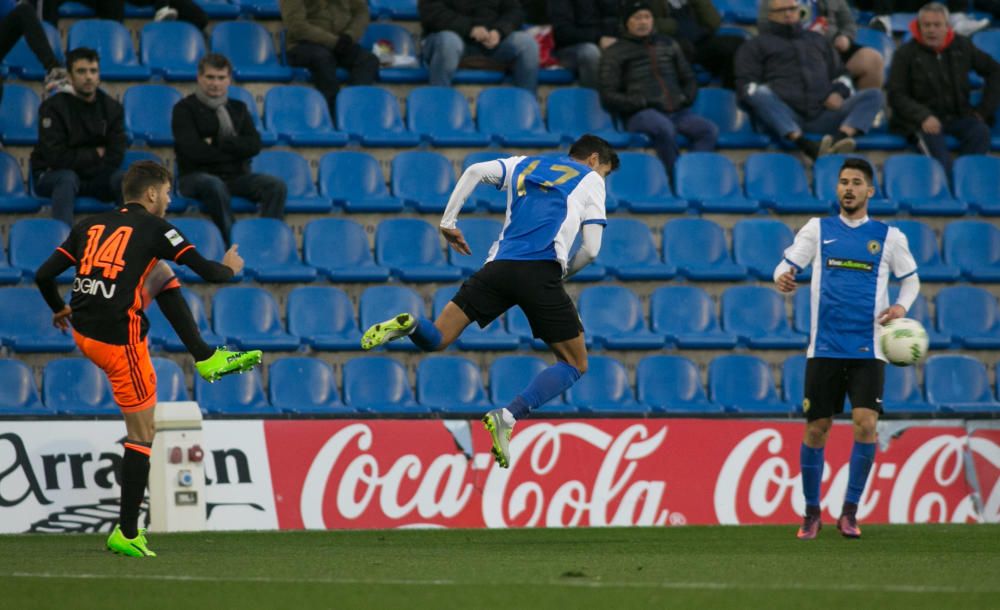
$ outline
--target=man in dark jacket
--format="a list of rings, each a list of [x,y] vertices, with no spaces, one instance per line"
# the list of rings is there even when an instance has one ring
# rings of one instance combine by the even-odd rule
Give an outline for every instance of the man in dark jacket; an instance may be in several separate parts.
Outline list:
[[[79,47],[66,54],[72,92],[61,92],[43,102],[39,109],[39,140],[31,155],[31,164],[36,192],[43,197],[52,197],[52,217],[72,225],[75,200],[78,195],[92,197],[103,201],[116,202],[121,200],[120,187],[124,172],[120,170],[127,144],[123,106],[100,89],[99,56],[93,49]]]
[[[893,111],[891,125],[894,129],[914,138],[923,152],[937,159],[950,174],[952,162],[945,137],[951,135],[959,140],[958,155],[987,153],[990,146],[990,129],[986,122],[993,116],[1000,101],[1000,64],[986,53],[974,46],[969,38],[956,35],[948,24],[948,11],[944,5],[934,2],[924,6],[911,26],[914,39],[899,48],[894,56],[887,89],[890,105]],[[968,72],[973,69],[986,80],[981,102],[976,107],[971,104]]]
[[[733,65],[735,53],[744,41],[744,37],[733,35],[717,34],[721,21],[721,17],[711,0],[653,0],[651,4],[657,32],[674,38],[680,45],[689,63],[697,63],[713,74],[721,78],[723,86],[730,89],[734,88],[734,76]]]
[[[804,29],[800,24],[801,8],[795,0],[770,0],[768,22],[757,37],[744,43],[737,53],[735,67],[737,94],[757,118],[776,135],[794,142],[804,154],[814,159],[823,154],[851,152],[855,147],[853,136],[871,128],[883,102],[882,90],[868,89],[856,92],[835,48],[820,34]],[[825,134],[820,144],[804,137],[804,131]]]
[[[422,55],[429,68],[430,86],[449,86],[462,58],[472,57],[505,66],[511,66],[513,85],[533,91],[537,88],[539,64],[539,47],[532,35],[518,30],[523,23],[522,10],[518,0],[418,0],[418,9],[423,30]]]
[[[617,40],[620,32],[620,25],[617,0],[548,0],[548,14],[553,33],[555,45],[555,54],[562,66],[577,72],[579,84],[583,87],[594,88],[598,87],[598,71],[601,53]]]
[[[335,117],[335,102],[338,90],[337,67],[343,67],[349,71],[351,85],[369,85],[375,82],[379,71],[379,60],[370,50],[362,48],[359,43],[369,23],[369,8],[366,0],[279,0],[282,22],[287,31],[288,60],[291,65],[310,69],[316,88],[325,96],[331,115]]]
[[[272,176],[250,173],[250,160],[260,152],[261,141],[249,111],[243,102],[228,97],[228,88],[231,82],[232,67],[228,59],[220,54],[208,53],[199,62],[196,90],[173,107],[172,124],[179,175],[179,190],[182,195],[199,201],[218,227],[226,244],[230,245],[230,231],[234,221],[230,199],[231,195],[241,196],[259,204],[262,217],[283,218],[287,191],[284,182]]]
[[[711,122],[695,114],[689,108],[698,92],[694,74],[678,44],[672,39],[655,34],[653,30],[654,20],[649,4],[641,0],[626,2],[622,9],[622,18],[625,23],[625,34],[604,52],[601,59],[599,92],[602,104],[608,111],[622,116],[628,131],[645,133],[652,139],[654,148],[669,175],[678,156],[677,133],[684,134],[691,142],[691,151],[714,151],[719,129]]]

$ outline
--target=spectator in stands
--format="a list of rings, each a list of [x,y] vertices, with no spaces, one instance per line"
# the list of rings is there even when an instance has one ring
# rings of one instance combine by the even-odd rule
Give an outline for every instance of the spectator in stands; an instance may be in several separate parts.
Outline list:
[[[366,0],[279,0],[283,24],[287,31],[288,60],[291,65],[308,68],[313,76],[315,86],[325,98],[332,117],[335,112],[336,97],[339,89],[337,74],[338,67],[342,67],[349,71],[351,85],[370,85],[376,81],[379,71],[379,59],[368,49],[362,48],[359,43],[369,23],[369,8]]]
[[[555,42],[555,54],[562,66],[577,72],[579,84],[583,87],[594,88],[598,87],[598,72],[601,53],[616,41],[619,34],[618,0],[548,0],[548,14]]]
[[[78,47],[67,54],[71,92],[60,92],[44,101],[39,108],[39,140],[31,155],[31,166],[37,194],[52,198],[52,217],[72,225],[75,200],[78,195],[93,197],[102,201],[121,202],[120,188],[124,172],[120,170],[127,144],[122,105],[100,89],[99,56],[93,49]]]
[[[697,63],[711,73],[721,78],[723,87],[731,89],[734,87],[733,63],[736,52],[745,39],[741,36],[721,34],[716,33],[721,23],[721,17],[711,0],[653,0],[651,4],[657,32],[674,38],[681,47],[689,63]]]
[[[800,5],[803,14],[800,19],[805,28],[823,35],[834,46],[852,79],[857,89],[882,88],[884,77],[884,62],[880,53],[872,48],[862,47],[855,42],[857,27],[852,11],[845,0],[817,0]],[[758,26],[765,27],[769,19],[768,4],[763,2],[759,5]]]
[[[669,174],[678,155],[677,134],[684,134],[691,142],[691,149],[695,151],[714,151],[719,129],[711,122],[693,113],[689,108],[697,95],[697,85],[693,71],[676,40],[654,33],[654,18],[649,2],[634,0],[623,5],[621,15],[625,25],[624,35],[603,53],[600,64],[599,94],[604,108],[623,117],[627,131],[647,134],[652,140],[654,149]]]
[[[514,85],[534,92],[537,86],[539,66],[539,50],[537,42],[529,33],[518,31],[523,21],[522,10],[518,0],[418,0],[418,9],[423,30],[422,55],[429,68],[431,86],[450,86],[460,62],[471,67],[510,67]]]
[[[191,23],[200,30],[205,32],[209,22],[207,15],[194,0],[129,0],[134,6],[151,6],[155,9],[154,21],[168,21],[178,19]],[[125,15],[125,0],[76,0],[94,11],[96,18],[123,22]],[[53,25],[57,25],[60,5],[70,0],[32,0],[42,6],[41,14],[43,20]]]
[[[228,97],[228,88],[231,84],[232,66],[227,57],[216,53],[208,53],[199,61],[196,91],[177,103],[173,109],[172,124],[179,175],[180,194],[200,201],[219,229],[228,247],[234,219],[230,199],[232,195],[241,196],[259,204],[262,217],[283,219],[287,188],[281,180],[272,176],[250,173],[250,160],[260,152],[261,141],[249,111],[243,102]]]
[[[860,0],[855,3],[860,10],[869,10],[876,14],[869,22],[868,27],[881,31],[887,34],[892,34],[891,13],[915,13],[924,5],[925,0]],[[989,27],[990,22],[988,18],[976,19],[964,12],[969,6],[968,0],[948,0],[947,5],[950,12],[949,20],[952,27],[959,35],[970,36],[976,32]],[[1000,6],[997,0],[974,0],[973,5],[976,9],[997,14],[992,8]]]
[[[768,20],[757,37],[744,43],[737,53],[735,66],[737,94],[757,118],[773,133],[794,143],[804,154],[813,159],[825,154],[851,152],[855,147],[854,136],[870,129],[883,103],[882,90],[868,89],[856,92],[833,45],[820,34],[803,28],[800,22],[801,12],[797,0],[770,0]],[[825,133],[820,143],[808,140],[803,132]]]
[[[33,7],[27,4],[17,4],[12,0],[4,0],[0,5],[0,62],[12,50],[23,35],[29,47],[47,71],[45,82],[45,92],[55,93],[69,88],[68,74],[54,53]],[[3,89],[3,80],[0,78],[0,101],[2,101]]]
[[[922,151],[938,160],[950,174],[952,162],[945,137],[951,135],[959,140],[958,154],[986,154],[990,146],[990,129],[986,121],[992,118],[1000,102],[1000,65],[988,54],[974,46],[969,38],[955,34],[949,26],[947,9],[943,4],[932,2],[920,9],[917,18],[911,25],[913,39],[899,48],[895,53],[887,90],[892,113],[891,125],[896,130],[914,138]],[[970,102],[969,70],[975,70],[986,82],[981,102],[976,107]]]

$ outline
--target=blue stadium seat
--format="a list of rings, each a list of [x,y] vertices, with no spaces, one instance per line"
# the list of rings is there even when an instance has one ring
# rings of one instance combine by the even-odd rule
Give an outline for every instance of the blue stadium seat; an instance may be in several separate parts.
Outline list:
[[[176,401],[185,401],[189,400],[185,377],[183,372],[176,362],[167,358],[155,357],[151,359],[156,375],[157,402]]]
[[[667,342],[681,348],[692,349],[731,349],[737,345],[738,337],[719,328],[715,305],[711,298],[702,288],[689,285],[662,286],[654,291],[650,299],[650,318],[653,332],[664,336]]]
[[[719,129],[717,144],[719,148],[767,148],[770,143],[770,136],[755,132],[750,119],[746,112],[738,106],[736,96],[733,91],[723,88],[707,87],[700,88],[691,109],[695,113],[713,122]]]
[[[1000,282],[1000,230],[990,222],[976,221],[953,221],[946,226],[943,235],[943,252],[945,262],[960,269],[964,277],[974,282]]]
[[[784,153],[754,153],[746,161],[744,167],[746,193],[749,198],[760,201],[763,206],[772,208],[779,213],[791,213],[828,214],[831,210],[831,203],[818,199],[810,192],[804,169],[795,157]]]
[[[22,36],[8,54],[2,60],[4,65],[12,75],[16,75],[23,80],[42,80],[48,72],[27,45],[26,39]],[[52,25],[46,22],[41,22],[52,51],[61,64],[65,63],[59,31]]]
[[[9,257],[11,267],[21,270],[24,280],[33,280],[36,271],[66,239],[69,233],[69,227],[61,221],[44,218],[27,218],[15,222],[10,228],[9,239]],[[75,276],[75,269],[71,266],[56,279],[60,283],[70,283]]]
[[[273,296],[262,288],[250,287],[224,287],[216,290],[212,303],[213,328],[216,333],[241,349],[294,350],[300,346],[300,338],[284,331],[278,307]]]
[[[476,131],[467,100],[456,89],[449,87],[420,87],[411,91],[407,99],[407,125],[411,133],[420,135],[422,139],[437,147],[482,147],[489,144],[489,137]]]
[[[674,181],[677,191],[677,196],[686,200],[703,212],[736,213],[754,213],[760,209],[760,203],[747,198],[743,195],[737,169],[729,159],[721,154],[708,152],[692,152],[680,156],[674,168]]]
[[[650,409],[646,404],[637,403],[624,366],[617,360],[611,357],[590,355],[588,359],[588,370],[566,393],[566,401],[583,411],[598,414],[619,414],[623,413],[640,414],[648,413]]]
[[[133,85],[124,92],[123,101],[125,116],[125,128],[132,141],[138,145],[159,146],[172,146],[174,142],[171,121],[173,106],[182,99],[181,94],[171,86],[155,85]]]
[[[782,395],[786,403],[794,406],[797,412],[802,412],[802,404],[804,397],[804,387],[805,371],[807,360],[806,356],[801,354],[797,354],[786,359],[782,366],[782,376],[781,381],[782,391]]]
[[[546,103],[546,111],[548,131],[561,137],[563,144],[571,144],[584,134],[592,134],[600,137],[616,148],[625,148],[631,143],[631,134],[622,132],[616,129],[611,116],[601,105],[597,91],[589,88],[558,88],[549,94]]]
[[[270,405],[264,392],[260,373],[257,369],[246,373],[226,376],[211,384],[196,374],[194,391],[195,397],[203,412],[210,414],[229,415],[238,415],[256,417],[264,415],[275,415],[279,413],[278,409]]]
[[[46,415],[48,411],[40,400],[33,373],[29,367],[21,361],[12,359],[0,359],[0,385],[4,390],[0,394],[0,415]]]
[[[334,206],[342,207],[348,212],[384,213],[399,212],[403,210],[403,201],[396,197],[390,196],[386,185],[386,181],[378,162],[370,155],[364,152],[344,151],[328,153],[321,158],[318,175],[320,194],[332,200]]]
[[[391,188],[394,196],[400,198],[409,206],[423,213],[439,213],[444,211],[455,181],[454,172],[448,159],[438,153],[426,151],[408,151],[394,156],[392,163]]]
[[[543,359],[536,356],[518,355],[500,356],[495,359],[489,369],[490,393],[490,399],[495,407],[504,407],[510,404],[517,395],[521,393],[540,372],[549,366]],[[548,402],[537,408],[544,409],[539,415],[555,412],[577,412],[576,407],[567,407],[561,395],[555,397]]]
[[[333,282],[383,282],[389,279],[389,269],[375,264],[364,227],[354,221],[346,219],[322,218],[310,222],[306,225],[303,241],[303,250],[305,262],[323,273]]]
[[[972,41],[975,46],[989,55],[996,61],[1000,61],[1000,30],[994,29],[983,30],[972,35]]]
[[[601,266],[622,281],[638,280],[642,281],[671,279],[677,272],[676,267],[662,263],[648,227],[645,223],[634,219],[624,219],[617,218],[609,220],[604,232],[600,252],[592,266]]]
[[[5,145],[33,145],[37,143],[38,125],[38,109],[41,102],[37,94],[26,86],[5,82],[2,100],[0,104],[0,138]]]
[[[762,281],[771,281],[776,265],[782,261],[784,250],[792,243],[794,236],[790,228],[781,221],[773,219],[745,219],[737,221],[733,228],[733,250],[736,263],[745,266],[753,276]]]
[[[953,180],[956,198],[967,204],[970,208],[983,215],[994,216],[1000,215],[1000,181],[996,180],[1000,173],[1000,158],[983,155],[967,155],[956,158],[953,168]]]
[[[471,250],[471,255],[464,255],[449,247],[447,249],[448,260],[450,264],[462,270],[465,275],[470,275],[480,269],[483,265],[493,244],[498,238],[503,225],[498,221],[486,218],[466,218],[458,221],[457,226],[462,232]],[[608,246],[604,241],[604,247]]]
[[[408,58],[408,64],[397,66],[381,66],[378,75],[379,81],[385,83],[422,83],[428,80],[428,69],[421,66],[419,57],[416,53],[416,45],[410,32],[398,24],[379,22],[370,22],[366,29],[359,44],[364,48],[371,50],[376,43],[388,43],[395,58]]]
[[[330,286],[308,286],[295,288],[289,293],[287,304],[287,322],[290,333],[303,339],[304,343],[316,350],[359,350],[361,335],[350,299],[341,289]]]
[[[425,305],[420,296],[412,288],[401,286],[375,286],[366,289],[362,292],[359,303],[359,327],[364,330],[375,324],[383,321],[403,312],[407,312],[419,318],[426,316]],[[410,340],[401,339],[387,344],[388,349],[394,351],[420,351]]]
[[[213,52],[221,53],[230,59],[233,65],[233,75],[237,81],[289,82],[292,77],[292,69],[279,63],[271,35],[262,25],[252,21],[226,21],[216,24],[212,31],[210,45]]]
[[[757,23],[758,15],[757,3],[752,0],[718,0],[715,4],[719,13],[724,17],[725,21],[746,24],[753,24]]]
[[[350,140],[346,133],[334,130],[327,103],[319,92],[310,87],[291,85],[272,86],[265,95],[264,110],[264,120],[268,128],[277,134],[279,141],[286,141],[293,146],[343,146]]]
[[[883,405],[887,413],[898,414],[919,414],[936,412],[936,408],[924,400],[923,393],[917,379],[915,366],[902,367],[887,365],[885,369],[885,380],[883,394]]]
[[[914,220],[899,220],[891,223],[906,236],[910,250],[917,264],[919,277],[924,281],[930,281],[953,282],[959,279],[961,273],[959,269],[943,262],[939,250],[936,236],[931,228],[923,222]]]
[[[239,6],[231,3],[227,0],[195,0],[195,2],[206,14],[210,19],[221,20],[232,20],[239,16],[240,12]]]
[[[409,131],[403,123],[397,99],[392,93],[380,87],[372,86],[354,86],[341,89],[337,97],[336,116],[338,129],[350,135],[351,139],[366,147],[407,147],[416,146],[420,140],[418,133]]]
[[[23,177],[20,168],[16,159],[5,151],[0,151],[0,213],[36,213],[41,207],[41,200],[30,196],[26,191]]]
[[[764,361],[755,356],[739,354],[718,356],[709,363],[708,378],[709,397],[713,402],[721,404],[729,412],[763,415],[785,415],[793,412],[791,405],[781,402],[777,394],[773,377],[769,367]]]
[[[45,366],[43,374],[43,397],[46,406],[62,415],[117,415],[120,411],[114,402],[110,384],[104,373],[87,358],[63,358],[49,361]]]
[[[415,402],[406,371],[400,363],[389,357],[352,358],[343,365],[343,396],[345,404],[358,411],[365,412],[398,414],[409,413],[429,413],[430,409]]]
[[[667,222],[663,229],[662,244],[664,263],[677,266],[680,275],[691,280],[702,281],[738,281],[747,278],[747,269],[733,262],[730,256],[723,229],[718,225],[710,220],[699,218],[679,218]]]
[[[149,67],[140,64],[136,56],[130,32],[119,22],[102,19],[89,19],[75,22],[69,29],[67,40],[67,51],[80,47],[88,47],[97,51],[100,58],[100,76],[103,81],[135,81],[148,80],[152,73]]]
[[[967,349],[1000,349],[1000,312],[996,297],[985,289],[971,286],[955,286],[942,289],[935,298],[937,327],[944,335],[952,337]]]
[[[252,159],[252,172],[275,176],[283,181],[287,189],[285,211],[292,213],[329,213],[332,209],[332,203],[328,198],[320,197],[312,177],[308,162],[299,154],[291,151],[265,150]]]
[[[446,263],[441,247],[441,240],[437,230],[424,220],[409,218],[392,218],[380,222],[376,230],[375,245],[375,255],[377,263],[390,269],[394,275],[406,282],[453,281],[463,278],[463,271]]]
[[[503,214],[507,208],[507,198],[508,192],[499,190],[496,185],[480,183],[475,188],[466,203],[463,209],[471,210],[474,203],[480,210]],[[512,155],[508,153],[492,150],[469,153],[463,161],[462,168],[463,173],[472,164],[502,159]]]
[[[233,2],[239,6],[242,15],[255,19],[277,19],[281,17],[278,0],[233,0]]]
[[[261,119],[254,96],[246,89],[242,87],[234,85],[230,85],[228,92],[229,98],[243,102],[250,113],[255,127],[260,135],[263,146],[271,146],[278,142],[277,134],[270,130],[265,128]]]
[[[150,323],[148,336],[153,345],[160,347],[169,352],[187,352],[186,348],[162,313],[155,299],[146,309],[145,314]],[[226,342],[212,331],[201,299],[196,293],[185,287],[181,287],[181,293],[196,323],[204,341],[211,346],[221,345]]]
[[[580,294],[578,300],[579,313],[586,333],[592,336],[595,341],[606,349],[619,350],[658,349],[663,347],[665,342],[664,336],[649,331],[645,319],[642,305],[637,296],[630,289],[620,286],[596,286],[584,289]]]
[[[935,355],[928,358],[924,370],[924,377],[927,400],[945,412],[954,413],[969,413],[980,412],[995,413],[1000,410],[1000,405],[993,396],[985,365],[980,361],[968,355]]]
[[[269,396],[271,405],[287,413],[304,414],[329,414],[346,411],[339,399],[335,375],[330,365],[318,358],[290,357],[276,360],[269,366]]]
[[[251,218],[237,221],[232,228],[232,242],[241,246],[247,275],[259,282],[307,282],[315,280],[318,274],[316,269],[302,263],[297,250],[296,240],[290,227],[281,220],[273,218]]]
[[[371,10],[372,18],[389,19],[403,21],[414,21],[419,19],[418,6],[417,0],[369,0],[369,5]]]
[[[221,261],[226,249],[220,231],[210,220],[203,218],[189,218],[181,217],[171,219],[171,224],[178,229],[181,233],[198,251],[202,256],[210,260]],[[184,282],[200,283],[204,281],[195,273],[185,266],[169,262],[177,275]],[[240,272],[234,279],[242,279],[244,273]]]
[[[478,324],[473,322],[464,330],[454,343],[459,349],[472,351],[479,350],[517,350],[520,344],[520,337],[508,333],[503,325],[501,316],[494,320],[484,328],[480,328]],[[433,318],[438,318],[457,291],[458,285],[440,287],[434,294],[432,304]]]
[[[832,154],[818,158],[813,165],[813,181],[815,194],[818,199],[829,202],[832,207],[838,207],[837,186],[840,170],[846,158],[852,157],[868,159],[861,155],[848,155]],[[899,210],[899,203],[885,198],[876,171],[873,176],[875,191],[873,198],[869,199],[868,206],[869,213],[875,215],[895,215]]]
[[[719,405],[708,401],[697,366],[690,360],[680,356],[655,355],[643,358],[638,364],[636,376],[638,400],[657,412],[695,414],[704,414],[721,413],[724,409]]]
[[[16,269],[10,266],[7,255],[6,250],[0,242],[0,285],[7,284],[15,284],[19,282],[23,273],[20,269]]]
[[[674,196],[671,190],[669,180],[662,164],[656,157],[644,153],[630,152],[619,153],[620,167],[607,178],[607,187],[606,208],[608,212],[613,212],[620,206],[637,213],[681,213],[687,211],[688,201]]]
[[[183,21],[163,21],[147,23],[141,30],[140,57],[142,64],[150,68],[154,74],[168,81],[194,81],[197,76],[197,63],[206,51],[204,36],[195,26]]]
[[[791,349],[804,348],[808,343],[808,337],[793,331],[789,326],[784,297],[772,288],[761,286],[736,286],[724,290],[721,299],[721,316],[723,329],[736,335],[751,348],[762,349]]]
[[[434,411],[453,416],[460,415],[479,416],[490,408],[478,366],[466,358],[455,356],[432,356],[421,360],[417,368],[416,387],[416,395],[420,404]]]
[[[915,154],[900,154],[888,157],[884,165],[885,188],[887,196],[913,215],[934,215],[957,216],[965,214],[968,210],[968,205],[953,198],[948,187],[947,177],[941,165],[933,158]]]
[[[561,136],[547,132],[542,121],[540,109],[534,95],[523,89],[512,87],[483,88],[478,96],[476,106],[478,132],[489,135],[498,144],[505,146],[537,147],[541,148],[558,146]]]

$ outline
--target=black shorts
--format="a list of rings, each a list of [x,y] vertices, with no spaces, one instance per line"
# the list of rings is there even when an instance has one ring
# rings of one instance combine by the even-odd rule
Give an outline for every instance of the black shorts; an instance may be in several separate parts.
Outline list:
[[[469,318],[484,327],[515,305],[520,306],[526,315],[534,336],[550,344],[573,339],[581,334],[583,326],[575,306],[564,288],[561,263],[553,260],[533,261],[498,260],[490,262],[466,280],[452,300]]]
[[[843,52],[839,52],[840,58],[845,65],[849,59],[859,50],[864,47],[858,44],[852,40],[847,50]]]
[[[862,407],[872,409],[882,415],[882,398],[884,382],[884,362],[876,359],[809,358],[807,362],[805,374],[805,396],[803,402],[803,409],[808,421],[831,417],[844,411],[845,398],[849,397],[852,407]]]

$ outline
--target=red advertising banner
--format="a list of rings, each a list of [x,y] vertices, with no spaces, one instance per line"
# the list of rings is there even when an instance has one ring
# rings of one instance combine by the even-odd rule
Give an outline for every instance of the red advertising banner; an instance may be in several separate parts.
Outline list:
[[[364,420],[354,421],[265,421],[264,430],[279,528],[288,529],[419,527],[565,527],[569,526],[796,523],[803,510],[798,458],[803,426],[801,422],[648,419],[644,420],[558,420],[521,422],[511,441],[512,468],[500,469],[491,461],[489,437],[478,422]],[[870,479],[859,507],[859,518],[866,523],[973,522],[997,513],[1000,502],[1000,431],[987,429],[968,434],[963,424],[952,427],[909,422],[888,422],[880,430],[880,445]],[[850,424],[837,424],[832,431],[826,452],[822,499],[825,514],[832,519],[838,516],[847,484],[852,435]],[[974,464],[984,497],[976,497],[970,486],[970,464]]]

